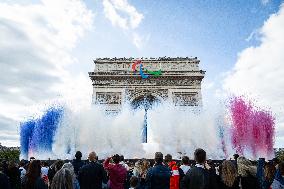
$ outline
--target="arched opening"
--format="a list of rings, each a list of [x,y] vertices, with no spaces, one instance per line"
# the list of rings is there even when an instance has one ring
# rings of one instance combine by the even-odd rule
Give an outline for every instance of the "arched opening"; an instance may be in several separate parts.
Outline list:
[[[147,118],[148,117],[147,114],[148,110],[153,108],[153,107],[161,102],[158,98],[150,94],[145,94],[147,95],[142,95],[135,98],[131,103],[131,107],[134,109],[144,109],[145,111],[144,118],[143,127],[141,135],[142,137],[142,141],[143,143],[147,143],[147,125],[148,127]]]
[[[148,95],[142,95],[135,98],[131,103],[131,107],[134,109],[143,109],[147,110],[151,109],[156,105],[160,103],[161,103],[160,99],[159,99],[156,97],[150,94],[146,94]]]

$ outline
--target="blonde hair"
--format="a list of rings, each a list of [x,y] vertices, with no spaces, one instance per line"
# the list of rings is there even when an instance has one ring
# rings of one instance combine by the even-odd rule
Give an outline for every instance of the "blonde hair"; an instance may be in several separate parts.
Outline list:
[[[229,187],[232,187],[238,175],[237,174],[237,170],[234,164],[230,161],[227,160],[222,163],[222,180],[225,185]]]
[[[238,170],[238,174],[243,177],[247,177],[249,175],[256,176],[257,169],[255,165],[254,167],[251,162],[249,160],[244,157],[239,157],[237,160]]]

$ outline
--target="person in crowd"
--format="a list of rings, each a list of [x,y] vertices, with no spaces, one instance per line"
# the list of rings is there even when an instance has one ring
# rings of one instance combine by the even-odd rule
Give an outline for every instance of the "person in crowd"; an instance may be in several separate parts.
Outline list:
[[[74,166],[74,171],[76,175],[77,177],[80,169],[80,168],[84,166],[84,162],[81,160],[82,156],[82,153],[79,151],[77,151],[75,155],[75,158],[72,162],[73,168]]]
[[[33,162],[32,161],[36,160],[35,157],[30,157],[30,159],[29,163]]]
[[[150,162],[148,160],[144,159],[140,160],[138,160],[135,164],[133,171],[133,176],[136,176],[138,178],[139,182],[139,188],[143,189],[147,186],[146,185],[145,181],[147,173],[150,167]]]
[[[155,162],[154,166],[149,169],[147,173],[145,183],[146,181],[146,189],[169,189],[170,187],[170,183],[171,171],[167,165],[166,167],[163,163],[163,154],[160,152],[156,152],[155,155]]]
[[[120,156],[117,154],[110,157],[109,157],[105,160],[103,164],[104,168],[108,171],[109,177],[109,185],[111,189],[123,189],[126,181],[127,175],[127,171],[125,167],[120,164],[119,165],[120,160]],[[114,163],[110,163],[111,158]]]
[[[257,167],[252,164],[249,160],[244,157],[240,157],[237,159],[238,173],[239,177],[240,175],[241,185],[242,189],[258,189],[260,188],[256,175],[257,171]]]
[[[196,165],[190,169],[184,177],[181,183],[181,188],[186,189],[201,189],[218,188],[217,181],[215,180],[215,176],[210,176],[210,173],[205,166],[206,160],[206,152],[202,149],[196,149],[194,153],[195,161],[196,161]]]
[[[179,189],[180,176],[179,172],[179,168],[176,163],[176,162],[172,160],[172,155],[168,154],[165,157],[165,163],[167,164],[171,171],[171,175],[172,174],[170,178],[170,189]]]
[[[275,173],[276,173],[276,169],[275,166],[271,163],[273,162],[270,162],[266,164],[264,168],[264,187],[262,188],[267,189],[269,189],[274,179]]]
[[[139,181],[138,177],[134,176],[133,175],[130,179],[130,188],[128,189],[138,189],[138,185]]]
[[[8,165],[8,168],[7,175],[9,179],[10,183],[12,189],[19,189],[21,185],[21,181],[20,172],[15,162],[14,161],[10,161]]]
[[[62,167],[62,169],[68,169],[70,172],[72,176],[73,186],[74,189],[80,189],[79,183],[77,179],[76,174],[75,174],[73,165],[70,163],[65,163]]]
[[[2,172],[7,175],[8,169],[8,164],[6,160],[3,160],[2,162],[2,166],[1,164],[3,171]]]
[[[46,184],[47,182],[48,184],[48,173],[49,167],[47,162],[46,161],[42,162],[41,173],[41,175],[42,177]]]
[[[280,160],[276,157],[272,159],[273,165],[274,165],[277,170],[278,168],[278,164],[279,166]]]
[[[120,157],[120,164],[124,166],[125,167],[127,171],[129,171],[129,167],[124,161],[124,157],[122,154]]]
[[[239,155],[238,154],[234,154],[233,157],[234,157],[234,161],[233,161],[235,166],[237,167],[235,168],[239,168],[237,166],[237,160],[239,157]]]
[[[4,167],[0,166],[0,188],[9,189],[11,189],[9,179],[6,174],[3,173],[3,168]]]
[[[239,189],[239,179],[237,169],[234,163],[235,162],[233,162],[226,160],[222,163],[222,164],[221,184],[220,188],[223,189]]]
[[[102,189],[102,182],[106,183],[107,182],[107,178],[106,173],[102,165],[97,161],[96,154],[95,152],[91,152],[88,157],[89,163],[85,165],[79,170],[78,179],[80,186],[81,189],[91,189],[95,188],[98,189]]]
[[[57,171],[53,178],[50,189],[74,189],[73,184],[73,177],[69,169],[65,168],[62,168],[58,171]]]
[[[42,178],[41,177],[41,162],[38,160],[34,160],[30,162],[28,170],[25,176],[22,181],[22,189],[47,189],[48,187],[44,182]]]
[[[183,156],[182,159],[182,165],[180,167],[181,170],[183,171],[184,175],[190,170],[190,161],[188,156]]]
[[[271,189],[283,189],[284,187],[284,162],[282,162],[278,164],[278,168],[276,172],[274,180],[271,186]]]
[[[44,175],[48,175],[48,173],[49,167],[47,162],[45,161],[42,162],[41,174]]]
[[[136,160],[133,170],[133,176],[135,176],[139,178],[142,171],[142,160],[138,160],[137,162]]]
[[[49,183],[52,183],[52,180],[57,171],[59,171],[62,167],[64,163],[62,160],[57,160],[57,161],[53,163],[50,167],[48,171],[48,177]]]
[[[25,167],[26,163],[24,159],[22,159],[19,164],[20,168],[19,166],[20,175],[21,181],[26,174],[26,171]]]
[[[258,183],[261,189],[266,189],[267,185],[266,187],[267,184],[271,184],[272,182],[271,183],[267,182],[266,183],[265,174],[265,159],[263,158],[259,158],[258,162],[257,163],[257,177]]]
[[[147,173],[150,167],[150,162],[148,160],[144,159],[142,161],[141,171],[139,175],[139,179],[140,183],[139,181],[140,185],[139,183],[140,188],[144,188],[143,189],[146,187],[146,181],[145,181]]]

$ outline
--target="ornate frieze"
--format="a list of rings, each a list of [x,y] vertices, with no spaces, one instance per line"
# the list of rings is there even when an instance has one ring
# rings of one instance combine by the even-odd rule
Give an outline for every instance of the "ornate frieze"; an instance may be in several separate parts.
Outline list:
[[[197,92],[173,92],[173,103],[177,106],[196,106],[198,105],[198,101]]]
[[[121,104],[121,92],[96,92],[96,103],[101,104]]]

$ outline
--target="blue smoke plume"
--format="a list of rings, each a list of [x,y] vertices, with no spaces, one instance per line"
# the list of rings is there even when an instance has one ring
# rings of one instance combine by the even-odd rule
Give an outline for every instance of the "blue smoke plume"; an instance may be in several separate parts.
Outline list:
[[[49,107],[41,118],[30,120],[21,124],[20,138],[21,144],[21,154],[26,157],[27,157],[29,152],[32,151],[32,152],[51,151],[52,149],[52,145],[54,136],[64,112],[62,107]]]

